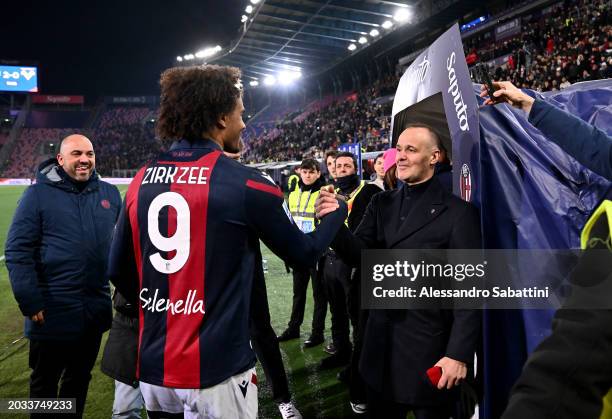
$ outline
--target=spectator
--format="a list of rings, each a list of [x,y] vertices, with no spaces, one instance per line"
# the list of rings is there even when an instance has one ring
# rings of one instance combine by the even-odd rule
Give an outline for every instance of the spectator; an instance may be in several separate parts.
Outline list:
[[[374,164],[375,173],[376,177],[372,183],[378,186],[381,190],[385,190],[384,183],[384,176],[385,172],[384,167],[384,154],[380,153],[376,158]]]
[[[30,381],[30,397],[58,398],[76,398],[76,416],[82,417],[91,374],[98,352],[103,332],[110,328],[112,315],[109,283],[105,274],[111,238],[121,203],[117,188],[100,180],[95,170],[95,157],[92,143],[83,135],[70,135],[63,140],[57,157],[41,164],[36,183],[26,190],[15,213],[6,244],[6,261],[12,288],[21,311],[26,318],[25,333],[30,342],[29,364],[32,369]]]

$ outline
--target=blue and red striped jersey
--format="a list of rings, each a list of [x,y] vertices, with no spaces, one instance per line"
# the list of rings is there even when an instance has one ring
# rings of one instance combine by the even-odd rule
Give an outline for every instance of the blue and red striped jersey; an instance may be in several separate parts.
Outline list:
[[[249,317],[251,289],[260,239],[274,252],[289,263],[299,266],[311,266],[330,243],[346,216],[345,205],[322,221],[320,229],[304,235],[287,216],[283,207],[283,196],[279,188],[259,171],[245,166],[225,156],[217,144],[209,140],[190,142],[184,140],[173,144],[169,151],[162,153],[138,172],[128,189],[111,248],[109,271],[111,280],[122,294],[139,304],[139,354],[137,371],[141,381],[162,386],[178,388],[208,388],[253,366],[256,362],[249,340]]]

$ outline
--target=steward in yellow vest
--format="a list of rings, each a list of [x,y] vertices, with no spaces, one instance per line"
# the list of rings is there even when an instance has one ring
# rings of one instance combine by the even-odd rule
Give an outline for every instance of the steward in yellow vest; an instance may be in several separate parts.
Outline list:
[[[321,174],[318,162],[313,159],[305,159],[300,166],[300,179],[295,187],[290,193],[288,197],[288,202],[289,210],[293,218],[297,225],[304,233],[308,233],[314,230],[315,214],[315,203],[321,188],[324,184],[320,177]]]
[[[352,206],[355,199],[366,183],[362,180],[356,172],[358,166],[355,158],[353,154],[349,152],[340,152],[336,158],[336,178],[334,182],[334,187],[336,192],[344,197],[348,205],[349,217],[352,210]],[[346,223],[348,223],[348,215],[347,219]]]

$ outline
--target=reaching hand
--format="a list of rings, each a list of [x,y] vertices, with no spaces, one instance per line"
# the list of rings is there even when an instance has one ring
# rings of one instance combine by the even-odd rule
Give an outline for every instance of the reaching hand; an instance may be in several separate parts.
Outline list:
[[[434,365],[442,368],[442,376],[439,381],[437,387],[439,389],[447,388],[448,390],[457,385],[467,376],[467,367],[465,363],[451,359],[452,358],[444,357]]]
[[[322,188],[318,197],[315,203],[315,207],[316,217],[320,219],[339,208],[339,205],[336,198],[336,195],[333,189],[333,186],[329,185]]]
[[[530,96],[524,93],[510,82],[506,81],[492,82],[492,84],[497,90],[493,93],[492,97],[487,98],[484,103],[486,105],[491,105],[499,103],[507,103],[514,107],[521,109],[528,114],[530,111],[535,100]],[[484,83],[481,88],[480,96],[484,98],[484,97],[488,96],[488,92]]]

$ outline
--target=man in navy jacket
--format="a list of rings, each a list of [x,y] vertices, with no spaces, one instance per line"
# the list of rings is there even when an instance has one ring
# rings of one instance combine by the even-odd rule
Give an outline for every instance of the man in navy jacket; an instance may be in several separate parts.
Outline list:
[[[14,216],[6,244],[6,262],[14,295],[25,318],[25,333],[30,342],[29,364],[32,369],[30,381],[30,397],[76,398],[76,414],[82,415],[92,368],[96,360],[102,334],[110,327],[112,314],[109,284],[106,274],[108,255],[114,225],[118,216],[121,204],[117,188],[100,180],[95,171],[95,156],[92,143],[83,135],[70,135],[62,141],[57,159],[51,159],[41,164],[37,174],[37,182],[24,192]]]

